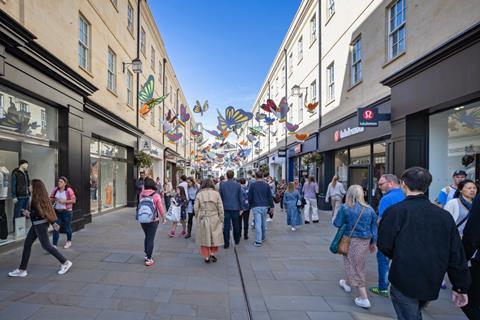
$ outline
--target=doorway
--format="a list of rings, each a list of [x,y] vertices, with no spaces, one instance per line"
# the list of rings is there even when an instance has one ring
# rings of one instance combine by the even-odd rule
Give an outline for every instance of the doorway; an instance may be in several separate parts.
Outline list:
[[[369,172],[369,168],[366,166],[350,166],[349,169],[349,179],[350,185],[352,185],[356,184],[362,186],[363,192],[364,190],[364,196],[366,200],[368,197],[368,192]]]

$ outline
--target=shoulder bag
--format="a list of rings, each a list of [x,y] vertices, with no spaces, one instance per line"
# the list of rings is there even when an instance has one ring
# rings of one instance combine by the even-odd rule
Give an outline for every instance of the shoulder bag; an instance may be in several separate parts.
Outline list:
[[[363,207],[351,231],[349,236],[343,235],[340,241],[338,246],[337,253],[346,256],[348,255],[351,241],[351,237],[362,215],[365,210],[365,207]]]

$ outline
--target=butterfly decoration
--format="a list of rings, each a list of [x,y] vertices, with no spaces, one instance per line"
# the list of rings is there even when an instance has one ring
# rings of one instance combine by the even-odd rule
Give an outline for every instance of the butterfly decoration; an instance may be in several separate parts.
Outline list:
[[[178,120],[178,123],[184,127],[185,127],[186,123],[190,118],[190,114],[187,111],[186,107],[182,104],[181,104],[180,108],[180,112]]]
[[[260,108],[265,111],[270,113],[271,112],[275,113],[276,112],[278,111],[277,105],[275,103],[272,99],[268,99],[266,103],[261,105]]]
[[[184,135],[180,132],[178,132],[178,130],[179,126],[177,125],[176,127],[166,132],[165,133],[168,139],[171,143],[175,143],[179,141],[183,136]]]
[[[216,138],[220,136],[221,136],[221,132],[220,134],[217,130],[211,130],[205,129],[205,131]]]
[[[270,117],[265,117],[264,120],[265,124],[269,126],[270,126],[274,123],[275,119],[276,118]]]
[[[248,144],[249,143],[245,140],[242,140],[239,144],[242,146],[247,146]]]
[[[273,137],[276,137],[278,130],[279,129],[275,130],[274,132],[272,131],[269,132],[271,133]]]
[[[203,115],[203,114],[207,112],[209,107],[208,100],[206,100],[202,106],[198,100],[197,100],[193,109],[194,114],[195,113],[200,113],[202,117]]]
[[[172,123],[177,119],[178,115],[179,114],[174,114],[174,112],[172,110],[168,110],[167,114],[165,119],[170,123]]]
[[[298,130],[299,126],[300,125],[295,125],[288,122],[287,123],[286,121],[285,126],[289,134],[296,134],[294,133]]]
[[[238,151],[238,156],[242,158],[245,158],[249,156],[252,150],[251,148],[245,149],[240,148],[239,153]]]
[[[480,126],[480,108],[471,108],[473,109],[466,110],[462,110],[454,113],[450,116],[452,119],[457,121],[465,127],[471,129],[478,129]]]
[[[197,123],[194,128],[191,129],[191,134],[195,137],[197,137],[201,135],[202,133],[202,125],[201,123]]]
[[[287,99],[284,97],[283,97],[280,102],[276,112],[275,113],[280,123],[285,122],[286,122],[287,118],[287,115],[290,108],[288,106]]]
[[[241,135],[242,135],[244,131],[244,127],[241,125],[243,124],[239,124],[237,125],[232,128],[232,132],[237,136],[237,138]]]
[[[221,153],[216,153],[216,156],[221,159],[222,158],[226,157],[225,156],[225,154]]]
[[[257,140],[256,136],[248,134],[246,137],[247,137],[248,141],[252,143]]]
[[[318,102],[314,102],[316,103],[311,103],[305,104],[305,106],[307,110],[311,115],[312,116],[316,113],[315,109],[318,107]]]
[[[254,146],[255,148],[259,148],[260,146],[260,141],[257,141]]]
[[[236,109],[232,106],[228,106],[225,111],[225,116],[222,116],[220,112],[217,109],[219,125],[216,127],[221,130],[231,130],[239,125],[252,119],[253,117],[253,113],[245,111],[242,109]]]
[[[258,136],[265,136],[265,135],[261,129],[263,128],[260,127],[249,127],[249,128],[251,135]]]
[[[193,149],[190,153],[190,155],[194,155],[195,153],[195,151]]]
[[[173,129],[173,125],[167,121],[164,121],[162,127],[163,125],[163,131],[166,132],[171,131]]]
[[[154,98],[154,83],[155,83],[153,75],[150,75],[140,91],[138,95],[143,104],[139,111],[140,115],[144,116],[150,112],[155,106],[161,103],[168,97],[169,93],[165,95],[158,98]]]
[[[255,115],[255,119],[258,123],[259,122],[264,119],[266,118],[266,114],[259,112],[258,111]]]
[[[305,133],[303,134],[297,133],[296,132],[295,137],[298,140],[296,141],[300,141],[302,142],[306,140],[309,136],[310,135]]]

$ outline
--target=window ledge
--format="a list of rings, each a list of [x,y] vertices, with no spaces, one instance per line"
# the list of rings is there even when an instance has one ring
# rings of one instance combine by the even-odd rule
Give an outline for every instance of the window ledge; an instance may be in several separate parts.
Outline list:
[[[129,109],[134,110],[134,106],[127,103],[126,105]]]
[[[404,51],[403,52],[399,54],[395,57],[387,61],[382,67],[383,68],[385,68],[400,58],[406,54],[406,50]]]
[[[325,26],[329,23],[333,16],[335,15],[336,11],[335,11],[329,16],[327,16],[326,22],[325,21]],[[328,15],[328,13],[327,11],[327,15]],[[328,10],[328,8],[326,9]]]
[[[350,86],[351,87],[347,89],[347,93],[348,92],[352,90],[356,87],[363,83],[363,77],[361,80],[354,84]]]
[[[88,74],[91,78],[94,78],[93,74],[87,69],[79,65],[78,67],[83,71]]]
[[[128,33],[129,32],[133,39],[135,39],[134,31],[129,29],[127,26]]]
[[[335,99],[334,99],[327,101],[324,107],[327,107],[330,106],[334,101],[335,103]]]
[[[314,40],[314,41],[310,43],[309,48],[310,49],[317,41],[317,39]]]
[[[114,95],[114,96],[118,98],[118,94],[114,91],[107,87],[107,91]]]
[[[298,66],[303,60],[303,55],[302,57],[297,63]]]

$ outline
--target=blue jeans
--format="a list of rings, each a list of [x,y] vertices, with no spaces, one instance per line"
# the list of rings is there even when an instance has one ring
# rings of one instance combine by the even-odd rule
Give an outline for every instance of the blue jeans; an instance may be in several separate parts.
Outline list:
[[[17,202],[14,206],[13,227],[14,226],[15,228],[15,219],[21,217],[23,217],[23,210],[27,208],[29,200],[29,198],[27,197],[19,197]]]
[[[389,269],[389,263],[390,263],[389,259],[385,256],[384,256],[382,252],[378,251],[377,252],[377,256],[376,254],[378,266],[378,286],[380,290],[388,290],[389,283],[388,279]]]
[[[71,226],[72,216],[73,215],[72,211],[61,210],[63,211],[56,210],[57,218],[59,219],[55,222],[61,226],[63,225],[65,229],[65,233],[67,234],[67,241],[71,241],[72,239],[72,230]],[[54,230],[53,233],[53,245],[57,245],[58,244],[59,236],[59,232]]]
[[[390,289],[392,303],[396,312],[398,320],[422,320],[422,310],[426,305],[428,301],[423,301],[408,297],[402,293],[392,285]]]
[[[263,244],[261,243],[265,240],[266,234],[266,229],[265,231],[266,223],[266,216],[268,211],[268,207],[253,207],[252,210],[254,216],[255,222],[255,242],[258,244]]]

